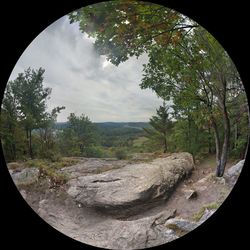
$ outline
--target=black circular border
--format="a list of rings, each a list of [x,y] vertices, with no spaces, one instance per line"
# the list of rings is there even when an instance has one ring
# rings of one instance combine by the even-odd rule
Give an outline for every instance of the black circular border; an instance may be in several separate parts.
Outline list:
[[[1,249],[11,249],[17,247],[21,249],[79,249],[92,248],[63,235],[44,222],[28,205],[22,198],[12,180],[5,165],[2,149],[1,148],[0,187],[0,195],[1,203],[0,208],[1,222],[0,245]],[[8,79],[19,57],[35,37],[49,25],[62,16],[76,9],[99,1],[73,1],[61,0],[56,2],[48,1],[26,1],[1,1],[1,56],[2,60],[1,73],[1,98]],[[227,51],[237,67],[247,91],[249,86],[247,62],[249,58],[248,17],[247,1],[241,0],[235,1],[228,1],[219,5],[218,1],[192,1],[170,0],[165,2],[151,1],[176,10],[193,19],[214,35]],[[217,212],[207,221],[194,231],[179,239],[157,248],[179,249],[182,247],[194,249],[199,249],[205,247],[209,249],[217,248],[237,247],[248,245],[248,234],[244,224],[248,227],[249,219],[249,205],[247,201],[249,196],[249,188],[247,184],[249,179],[248,158],[241,174],[232,192]]]

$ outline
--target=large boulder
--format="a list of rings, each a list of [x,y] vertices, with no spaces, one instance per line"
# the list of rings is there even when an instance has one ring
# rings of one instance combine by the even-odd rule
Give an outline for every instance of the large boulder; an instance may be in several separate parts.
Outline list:
[[[231,167],[226,171],[225,176],[227,182],[230,186],[234,186],[237,181],[238,178],[241,172],[245,162],[245,160],[242,160],[240,161],[236,164]]]
[[[121,210],[125,212],[134,210],[142,206],[145,208],[145,204],[149,204],[161,200],[167,199],[179,181],[188,175],[192,170],[194,165],[192,155],[188,153],[175,153],[168,157],[155,159],[150,163],[131,164],[119,169],[113,170],[100,174],[79,177],[69,181],[69,187],[67,191],[69,195],[73,197],[76,201],[88,207],[101,208],[102,210],[111,211]]]

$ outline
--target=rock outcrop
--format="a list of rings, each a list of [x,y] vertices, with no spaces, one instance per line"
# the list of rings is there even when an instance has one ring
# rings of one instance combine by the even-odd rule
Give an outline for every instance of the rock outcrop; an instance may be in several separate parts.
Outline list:
[[[15,165],[10,171],[13,179],[20,189],[20,193],[37,213],[48,223],[59,231],[72,238],[89,245],[109,249],[141,249],[158,246],[179,238],[196,228],[209,218],[217,210],[212,206],[206,206],[204,211],[202,205],[212,202],[221,202],[221,196],[226,197],[232,188],[232,185],[236,182],[244,164],[244,160],[239,162],[227,170],[223,178],[218,178],[211,174],[189,185],[183,183],[178,186],[174,195],[178,194],[177,199],[171,200],[173,196],[165,203],[158,206],[157,202],[168,198],[178,182],[193,170],[193,160],[191,155],[187,153],[177,153],[164,158],[159,158],[147,163],[131,164],[127,161],[117,161],[110,159],[83,159],[76,165],[61,169],[62,172],[67,173],[70,179],[68,183],[57,189],[50,189],[46,179],[39,179],[39,170],[34,168],[19,169]],[[191,207],[195,212],[203,211],[201,218],[194,219],[193,214],[185,215],[185,209],[189,211]],[[136,208],[136,214],[130,214],[132,208]],[[105,213],[106,210],[119,212],[117,213]],[[147,209],[148,204],[154,205],[152,209]],[[28,184],[34,184],[35,189],[31,188]],[[120,216],[125,210],[125,214]]]
[[[53,226],[58,230],[73,238],[85,243],[86,244],[106,249],[142,249],[157,246],[169,242],[178,238],[178,235],[173,230],[168,228],[164,225],[166,221],[174,216],[175,212],[174,210],[161,212],[157,214],[136,220],[119,220],[96,212],[91,209],[85,208],[77,208],[69,198],[66,202],[71,205],[71,209],[64,206],[59,205],[54,201],[51,205],[51,200],[43,200],[39,202],[38,214],[46,220],[49,224]],[[83,213],[86,216],[82,216]]]
[[[230,186],[234,186],[240,174],[245,162],[245,160],[243,160],[239,161],[239,162],[228,169],[225,174],[225,178],[227,182]]]
[[[12,178],[14,182],[17,186],[26,185],[30,185],[36,183],[38,181],[39,173],[39,169],[37,168],[26,168],[20,171],[14,172],[12,172],[10,171]]]
[[[154,202],[167,199],[179,181],[191,173],[194,165],[192,156],[188,153],[175,153],[168,157],[156,159],[149,163],[144,163],[127,165],[123,168],[105,172],[105,173],[86,176],[81,176],[77,178],[70,180],[68,184],[69,186],[67,193],[77,201],[87,207],[92,207],[110,212],[118,211],[131,212],[141,206],[149,205]]]

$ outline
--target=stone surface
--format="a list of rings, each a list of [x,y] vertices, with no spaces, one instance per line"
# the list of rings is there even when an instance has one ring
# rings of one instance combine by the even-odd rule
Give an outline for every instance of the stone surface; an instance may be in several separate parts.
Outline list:
[[[29,185],[34,183],[38,181],[39,173],[39,169],[35,168],[26,168],[22,170],[21,171],[12,173],[11,175],[14,182],[17,186],[22,185]]]
[[[193,199],[197,198],[198,195],[196,191],[192,189],[186,189],[185,191],[184,189],[185,196],[187,200]]]
[[[75,165],[68,167],[63,168],[59,171],[66,173],[69,177],[70,178],[76,178],[80,176],[90,175],[97,174],[103,172],[109,171],[115,169],[121,168],[128,164],[128,160],[122,160],[116,161],[118,160],[110,158],[104,159],[105,158],[99,159],[101,158],[81,158],[79,163]]]
[[[203,215],[199,221],[198,224],[199,225],[206,221],[209,217],[213,215],[216,210],[217,209],[205,209],[205,211]]]
[[[240,174],[245,162],[245,160],[242,160],[240,161],[236,164],[229,168],[226,172],[224,176],[226,180],[226,181],[230,186],[234,186]]]
[[[44,199],[39,202],[38,214],[56,229],[77,240],[96,247],[112,249],[141,249],[161,245],[178,238],[174,231],[168,228],[163,224],[174,215],[175,211],[164,211],[152,216],[146,217],[136,220],[118,220],[94,211],[88,208],[80,208],[69,199],[67,202],[68,206],[62,206],[53,201],[52,205],[50,200]],[[66,208],[70,206],[70,210]]]
[[[182,231],[184,233],[190,232],[198,226],[198,223],[188,220],[180,218],[173,218],[166,221],[165,226],[176,231]]]
[[[77,201],[88,207],[93,207],[113,211],[117,209],[125,212],[124,208],[130,210],[146,203],[156,201],[160,199],[167,199],[179,181],[187,176],[193,170],[193,159],[190,153],[175,153],[168,157],[164,158],[158,158],[149,163],[131,164],[119,169],[117,169],[100,174],[79,177],[69,181],[67,193]]]
[[[27,197],[27,192],[24,190],[20,190],[20,193],[25,200]]]

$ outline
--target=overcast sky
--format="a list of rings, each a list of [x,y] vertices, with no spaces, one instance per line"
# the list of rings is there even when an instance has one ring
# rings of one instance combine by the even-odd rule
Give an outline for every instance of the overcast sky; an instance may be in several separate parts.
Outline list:
[[[52,88],[51,98],[48,102],[48,109],[58,106],[64,106],[67,108],[58,115],[58,121],[66,121],[69,114],[73,112],[78,115],[85,114],[94,122],[115,121],[119,122],[136,121],[148,121],[162,102],[152,90],[141,90],[139,86],[142,75],[142,64],[147,62],[147,56],[143,55],[139,59],[131,58],[117,67],[106,61],[105,56],[99,56],[95,51],[93,47],[93,40],[80,32],[78,28],[78,24],[69,24],[69,19],[65,16],[51,25],[36,38],[25,51],[18,61],[10,77],[11,80],[16,78],[18,73],[22,72],[29,67],[36,69],[40,67],[45,68],[44,79],[44,86]]]

